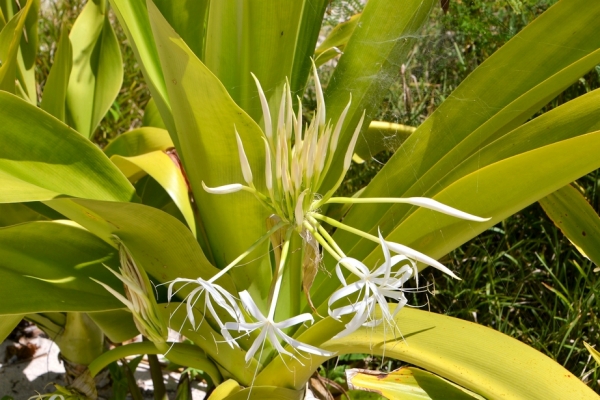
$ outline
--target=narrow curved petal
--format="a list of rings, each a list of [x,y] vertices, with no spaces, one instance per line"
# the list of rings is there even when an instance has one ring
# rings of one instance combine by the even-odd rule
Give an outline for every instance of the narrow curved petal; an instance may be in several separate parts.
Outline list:
[[[266,98],[263,90],[257,77],[252,73],[251,74],[255,82],[257,87],[262,109],[265,128],[265,135],[270,141],[272,137],[272,124],[270,112],[268,102]]]
[[[330,352],[308,344],[299,341],[294,339],[282,332],[278,332],[278,336],[279,336],[287,343],[292,347],[298,350],[306,352],[312,354],[327,357],[333,356],[336,352]]]
[[[397,199],[399,203],[405,203],[413,205],[430,209],[438,212],[456,217],[462,219],[474,221],[479,222],[484,222],[489,220],[492,218],[482,218],[459,210],[439,202],[430,198],[420,197],[413,197],[409,198],[401,198]]]
[[[237,183],[231,184],[215,187],[208,187],[203,181],[202,183],[203,189],[207,192],[213,194],[225,194],[234,193],[244,189],[244,185]]]
[[[347,297],[356,292],[360,290],[365,286],[365,282],[361,281],[358,281],[343,287],[332,294],[328,302],[329,307],[330,306],[342,298]]]
[[[253,180],[253,177],[249,162],[243,146],[243,144],[235,126],[234,127],[236,140],[241,167],[243,176],[246,183],[251,184]]]
[[[263,345],[267,335],[267,329],[264,329],[258,336],[255,340],[250,348],[246,354],[245,359],[246,363],[248,363],[254,356],[260,346]]]
[[[266,322],[267,320],[258,307],[250,295],[248,291],[243,291],[239,293],[240,299],[245,308],[251,314],[253,318],[261,322]]]
[[[305,313],[300,315],[299,315],[280,322],[278,323],[274,323],[273,326],[278,329],[285,329],[289,327],[309,321],[311,322],[311,325],[314,321],[314,319],[311,314]]]
[[[352,158],[358,137],[359,133],[360,133],[365,116],[365,112],[363,112],[362,116],[356,128],[348,148],[344,160],[344,171],[347,171],[349,169]]]
[[[460,280],[454,273],[442,264],[436,260],[415,250],[411,248],[397,243],[391,242],[387,242],[390,250],[394,252],[402,254],[440,270],[445,273],[454,278]]]

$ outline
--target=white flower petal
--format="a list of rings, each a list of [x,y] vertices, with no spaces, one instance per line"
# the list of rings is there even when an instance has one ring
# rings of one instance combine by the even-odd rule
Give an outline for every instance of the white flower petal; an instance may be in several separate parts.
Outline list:
[[[409,247],[393,242],[387,242],[390,250],[397,253],[403,254],[420,262],[424,263],[442,271],[452,277],[461,280],[454,273],[442,264],[432,258],[413,249]]]
[[[404,203],[426,208],[445,214],[453,216],[462,219],[474,221],[479,222],[484,222],[489,220],[492,218],[483,218],[467,213],[446,205],[430,198],[420,197],[412,197],[410,198],[401,198],[397,199],[397,203]]]
[[[203,189],[207,192],[213,194],[227,194],[237,192],[241,190],[243,190],[244,186],[238,183],[230,184],[217,187],[208,187],[203,181],[202,183]]]
[[[347,114],[352,102],[352,96],[350,93],[350,98],[348,103],[341,114],[335,127],[330,144],[330,152],[334,152],[337,147],[337,145],[340,133]]]
[[[301,351],[320,356],[328,357],[333,356],[336,352],[330,352],[308,344],[299,341],[294,339],[282,332],[278,332],[279,336],[287,343],[294,348]]]
[[[240,291],[240,300],[244,306],[247,311],[251,314],[253,318],[261,322],[265,322],[267,320],[258,307],[250,295],[248,291]]]
[[[272,124],[270,112],[268,102],[266,98],[263,90],[257,77],[252,73],[251,74],[255,81],[257,87],[262,109],[265,128],[265,134],[269,141],[272,137]]]
[[[266,180],[265,181],[267,189],[270,191],[272,190],[273,184],[271,160],[271,156],[269,144],[265,138],[263,138],[265,145],[265,176]]]
[[[291,326],[292,326],[309,321],[311,322],[311,325],[314,321],[314,319],[311,314],[305,313],[300,315],[299,315],[277,323],[274,323],[273,326],[278,329],[285,329]]]
[[[246,354],[245,359],[246,363],[248,363],[254,356],[258,349],[264,342],[266,338],[268,331],[268,329],[263,329],[256,339],[255,340],[250,348]]]
[[[243,144],[234,124],[234,127],[240,162],[243,176],[246,183],[251,184],[253,180],[252,172],[250,166],[249,162],[244,149]]]
[[[330,306],[342,298],[347,297],[360,290],[365,286],[365,281],[359,281],[343,287],[332,294],[328,302],[328,306]]]
[[[363,122],[365,118],[365,112],[363,112],[362,116],[356,128],[348,148],[345,156],[344,163],[344,169],[342,170],[346,171],[349,169],[352,158],[358,137],[359,134],[361,130]]]

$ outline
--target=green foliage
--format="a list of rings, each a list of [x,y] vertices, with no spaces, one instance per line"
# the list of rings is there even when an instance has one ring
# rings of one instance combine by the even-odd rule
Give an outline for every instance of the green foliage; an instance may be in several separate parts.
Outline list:
[[[567,390],[591,397],[590,390],[540,353],[493,330],[436,314],[406,309],[375,329],[360,328],[345,339],[334,338],[342,324],[326,317],[313,326],[293,327],[331,309],[327,301],[340,285],[331,276],[337,260],[348,255],[369,270],[382,255],[371,242],[377,233],[437,258],[533,202],[600,166],[596,156],[600,142],[594,92],[557,107],[571,95],[559,95],[570,86],[573,98],[596,87],[593,74],[571,86],[600,61],[596,14],[599,5],[579,0],[562,0],[503,47],[499,47],[534,15],[533,2],[455,2],[447,16],[433,15],[446,32],[440,41],[418,41],[421,29],[436,1],[407,0],[401,10],[390,0],[369,0],[351,34],[343,34],[343,55],[335,63],[325,93],[328,119],[348,114],[332,147],[344,148],[355,140],[354,129],[366,110],[368,124],[383,99],[386,120],[420,125],[374,179],[364,172],[342,189],[351,192],[370,181],[359,197],[426,196],[492,219],[478,224],[403,204],[323,208],[347,163],[344,151],[334,151],[317,185],[325,200],[294,198],[283,214],[269,190],[270,161],[263,181],[264,164],[275,151],[270,134],[278,115],[286,76],[295,94],[303,92],[323,13],[333,22],[340,8],[362,9],[360,2],[328,5],[326,1],[308,0],[284,7],[276,0],[251,8],[235,9],[228,3],[201,1],[194,4],[194,21],[180,12],[189,2],[111,1],[114,11],[133,50],[127,54],[139,64],[155,100],[147,109],[160,114],[171,140],[158,128],[145,128],[118,138],[102,153],[83,137],[102,142],[116,133],[102,128],[117,123],[140,124],[139,115],[122,119],[127,101],[145,103],[144,91],[121,91],[122,97],[114,102],[121,82],[121,49],[104,1],[68,4],[63,12],[78,19],[71,29],[73,58],[70,66],[65,24],[54,21],[49,27],[64,32],[44,92],[44,108],[73,125],[82,136],[25,102],[38,103],[32,93],[31,46],[21,40],[21,30],[33,32],[26,8],[2,30],[0,84],[20,97],[1,95],[8,122],[0,130],[17,151],[0,163],[0,180],[6,184],[3,202],[45,201],[55,214],[22,204],[3,208],[19,215],[6,223],[67,217],[87,230],[85,239],[105,253],[111,253],[117,239],[158,287],[158,298],[186,301],[161,309],[154,300],[145,302],[134,281],[124,280],[127,307],[142,321],[146,310],[178,325],[196,345],[156,343],[118,347],[90,363],[91,376],[115,359],[138,352],[164,353],[175,362],[204,370],[216,383],[231,376],[237,379],[217,388],[212,398],[278,397],[296,399],[317,365],[333,356],[328,350],[344,353],[373,351],[416,364],[489,398],[510,392],[515,397],[534,396],[542,390],[558,399]],[[2,229],[20,240],[46,246],[30,269],[36,280],[63,290],[74,284],[84,289],[69,306],[61,307],[61,291],[44,304],[39,297],[45,290],[23,287],[29,278],[14,273],[14,286],[30,296],[27,304],[18,297],[2,303],[6,314],[54,311],[101,311],[88,321],[113,339],[129,335],[131,323],[108,299],[100,299],[90,275],[117,289],[115,278],[96,262],[70,270],[74,252],[62,252],[53,243],[77,244],[74,227],[54,222],[31,222]],[[572,317],[579,292],[586,293],[591,280],[584,264],[574,263],[581,276],[572,290],[572,275],[553,273],[544,257],[537,257],[553,281],[543,287],[554,296],[554,312],[565,306],[572,321],[556,351],[581,349],[565,342],[581,317]],[[203,191],[202,187],[244,182],[256,197],[268,192],[273,210],[266,210],[246,192],[220,197]],[[317,240],[327,252],[322,271],[307,285],[305,276],[318,267]],[[310,358],[309,366],[282,349],[280,339]],[[239,296],[253,325],[244,322],[235,300],[221,297],[228,293]],[[438,46],[446,64],[431,63],[427,46]],[[15,272],[25,261],[26,251],[7,255]],[[267,226],[283,220],[266,245],[265,218],[275,211]],[[390,343],[387,324],[401,328],[403,342]],[[319,109],[312,123],[325,115],[320,87],[314,84]],[[282,138],[283,126],[292,141],[292,118],[282,123],[275,137]],[[267,95],[255,90],[250,72],[256,73]],[[331,238],[319,218],[339,228]],[[250,330],[235,340],[227,335],[232,330]],[[297,236],[305,228],[315,239],[311,254],[309,236]],[[47,267],[68,276],[44,276]],[[187,282],[174,293],[170,281]],[[358,232],[361,239],[349,237],[343,230]],[[68,329],[64,337],[87,333]],[[343,217],[345,226],[325,216]],[[60,314],[67,322],[80,314]],[[32,313],[30,319],[44,321],[44,315]],[[285,141],[276,148],[292,153]],[[481,65],[460,84],[463,74]],[[549,112],[528,122],[542,110]]]

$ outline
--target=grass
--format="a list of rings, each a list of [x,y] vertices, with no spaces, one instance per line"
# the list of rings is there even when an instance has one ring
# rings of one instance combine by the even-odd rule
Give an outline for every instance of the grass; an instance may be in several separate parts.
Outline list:
[[[593,264],[581,256],[546,216],[539,205],[534,204],[457,249],[443,261],[464,279],[455,281],[428,269],[424,275],[435,284],[436,295],[428,297],[431,310],[486,325],[519,339],[551,357],[588,383],[595,390],[600,392],[598,369],[583,346],[583,340],[593,345],[600,344],[597,292],[600,286],[600,280]],[[439,7],[399,73],[399,78],[388,91],[377,119],[417,126],[426,119],[463,79],[485,59],[556,0],[509,0],[505,1],[451,0],[449,13],[444,14]],[[112,108],[94,135],[94,140],[100,147],[120,133],[139,126],[149,94],[134,56],[122,31],[117,26],[117,34],[121,43],[125,67],[124,85]],[[81,8],[81,0],[68,0],[52,4],[44,18],[40,20],[41,51],[37,70],[41,87],[50,65],[62,21],[72,21]],[[361,165],[353,165],[342,190],[351,193],[367,184],[391,155],[391,151],[387,151]],[[397,363],[370,357],[350,357],[324,365],[322,374],[338,382],[347,366],[389,369],[397,367]],[[592,71],[541,110],[546,111],[586,92],[600,87],[600,69]],[[327,12],[326,25],[331,26],[361,10],[362,2],[356,1],[332,1]],[[600,175],[597,171],[580,180],[593,206],[598,210],[600,206],[598,187]]]

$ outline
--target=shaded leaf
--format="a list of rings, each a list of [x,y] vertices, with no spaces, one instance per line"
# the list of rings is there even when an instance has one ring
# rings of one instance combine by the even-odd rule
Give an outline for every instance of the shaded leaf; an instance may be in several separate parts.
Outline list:
[[[66,106],[67,88],[72,68],[73,60],[73,52],[67,29],[63,26],[55,54],[52,67],[47,78],[40,107],[47,112],[63,122],[66,122],[65,108]]]
[[[600,218],[593,208],[579,191],[571,185],[567,185],[553,193],[540,200],[540,204],[548,216],[585,257],[592,260],[596,265],[600,265]]]
[[[96,146],[48,114],[34,106],[6,92],[0,92],[0,108],[3,112],[2,124],[0,124],[0,137],[3,144],[0,148],[0,202],[18,202],[46,200],[62,195],[97,199],[129,201],[135,197],[134,188],[120,172]]]
[[[81,13],[76,20],[69,36],[72,46],[74,58],[67,91],[67,118],[71,126],[85,137],[90,138],[93,132],[113,103],[121,87],[123,78],[123,70],[122,59],[119,44],[107,14],[107,0],[88,1]]]

